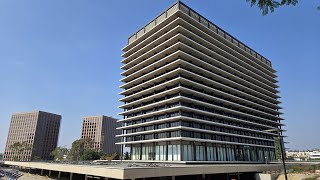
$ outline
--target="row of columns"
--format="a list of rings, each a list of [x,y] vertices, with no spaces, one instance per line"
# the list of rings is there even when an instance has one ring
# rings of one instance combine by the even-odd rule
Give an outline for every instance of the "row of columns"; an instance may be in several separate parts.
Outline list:
[[[12,166],[12,169],[22,169],[26,167],[18,166]],[[45,169],[40,169],[40,174],[42,177],[45,173],[44,174]],[[58,173],[58,174],[57,178],[60,179],[62,174],[62,172],[61,171],[57,171]],[[74,175],[74,173],[69,173],[70,175],[69,174],[69,179],[72,180]],[[85,180],[88,180],[89,177],[93,177],[92,176],[85,174],[84,177],[85,175]],[[52,174],[52,170],[48,170],[48,176],[49,178]],[[110,179],[107,177],[103,177],[105,178],[101,177],[105,180],[106,180]],[[29,171],[30,173],[31,168]],[[37,170],[36,168],[35,170]]]
[[[89,180],[87,179],[92,177],[93,176],[85,174],[84,177],[85,180]],[[61,177],[62,172],[60,171],[55,171],[58,172],[58,177],[56,178],[60,179]],[[240,174],[242,173],[235,173],[236,175],[237,180],[240,180]],[[201,177],[202,180],[205,180],[206,178],[206,174],[202,174]],[[74,173],[70,173],[69,178],[71,180],[73,179]],[[52,170],[48,170],[48,176],[50,177],[52,174]],[[42,169],[40,171],[41,176],[44,175],[44,171],[46,170]],[[22,169],[22,167],[17,166],[13,166],[14,170],[15,168],[20,169],[18,168]],[[171,180],[176,180],[176,177],[175,176],[171,176]],[[225,174],[226,178],[228,179],[230,178],[229,174]],[[110,178],[106,177],[102,179],[107,180]],[[131,180],[135,180],[135,178],[131,178]],[[146,179],[144,178],[143,178],[144,180]]]

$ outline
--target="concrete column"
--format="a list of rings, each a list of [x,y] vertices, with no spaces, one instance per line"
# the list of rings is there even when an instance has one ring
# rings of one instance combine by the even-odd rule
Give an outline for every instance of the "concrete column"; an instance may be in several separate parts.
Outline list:
[[[73,176],[73,173],[70,173],[70,180],[72,180]]]
[[[256,173],[255,175],[255,179],[258,180],[272,180],[272,178],[271,174]]]
[[[85,180],[88,180],[88,177],[86,173],[85,176]]]
[[[42,168],[40,174],[42,177],[43,173],[43,169]]]
[[[172,176],[172,180],[175,180],[175,176]]]
[[[50,178],[51,174],[51,170],[49,170],[49,175],[48,175]]]
[[[61,177],[61,171],[59,171],[58,174],[58,179],[62,178]]]
[[[205,174],[202,174],[202,179],[205,180],[206,179]]]
[[[110,178],[106,177],[103,179],[107,180]]]

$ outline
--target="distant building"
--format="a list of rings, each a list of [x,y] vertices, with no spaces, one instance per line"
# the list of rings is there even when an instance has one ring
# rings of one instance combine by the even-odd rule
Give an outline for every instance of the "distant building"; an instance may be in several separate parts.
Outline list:
[[[7,141],[4,156],[4,160],[8,161],[12,161],[16,160],[21,161],[27,161],[39,159],[44,160],[48,160],[52,159],[51,152],[57,147],[60,125],[61,120],[61,116],[59,115],[41,111],[37,111],[35,112],[31,112],[13,113],[11,121]],[[19,143],[23,144],[23,148],[22,146],[14,148],[12,147],[14,143]]]
[[[318,151],[313,151],[311,152],[310,153],[310,158],[311,160],[320,159],[320,152]]]
[[[311,160],[320,159],[320,151],[316,150],[311,151],[307,150],[308,151],[288,151],[287,150],[286,155],[288,159],[299,160]]]
[[[275,159],[275,145],[274,137],[279,134],[270,132],[273,128],[281,130],[283,125],[280,111],[276,70],[272,66],[271,62],[261,55],[235,38],[183,3],[179,1],[128,38],[128,43],[123,49],[122,71],[124,85],[119,86],[124,90],[120,93],[125,97],[119,100],[125,103],[119,107],[124,109],[120,114],[124,118],[118,121],[122,123],[122,131],[120,144],[130,147],[132,160],[180,161],[249,161],[262,162]]]
[[[92,116],[84,117],[83,120],[81,139],[90,139],[92,140],[91,149],[109,154],[117,152],[118,153],[120,153],[120,145],[118,145],[114,144],[120,140],[114,136],[118,134],[120,134],[120,130],[115,130],[118,126],[117,119],[111,117],[100,115],[102,116]]]
[[[287,159],[292,159],[297,161],[302,160],[311,160],[320,159],[320,151],[316,150],[307,150],[305,151],[287,151],[286,153]]]
[[[310,158],[310,152],[308,151],[286,151],[286,155],[287,159],[291,159],[296,160],[300,159],[301,160],[306,160]]]

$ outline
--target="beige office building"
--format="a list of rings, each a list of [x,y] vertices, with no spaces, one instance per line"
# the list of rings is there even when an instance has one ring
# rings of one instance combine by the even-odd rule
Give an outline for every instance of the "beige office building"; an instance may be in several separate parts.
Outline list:
[[[81,138],[84,139],[90,139],[92,140],[91,145],[91,149],[109,154],[116,153],[114,152],[120,153],[120,145],[119,145],[114,144],[119,141],[119,138],[116,138],[116,134],[120,134],[121,131],[116,129],[118,126],[117,119],[111,117],[100,115],[102,116],[91,116],[85,117],[83,118],[82,131]]]
[[[57,147],[60,125],[61,120],[61,116],[59,115],[41,111],[34,111],[36,112],[31,112],[13,113],[11,121],[7,141],[4,156],[4,160],[9,161],[17,160],[21,161],[40,160],[48,160],[52,159],[51,152]],[[24,145],[19,148],[13,148],[12,145],[18,142],[24,144]]]
[[[269,132],[272,128],[281,129],[282,124],[279,109],[277,77],[270,61],[183,3],[177,2],[135,33],[128,38],[128,43],[124,48],[122,72],[123,77],[122,93],[123,97],[120,101],[125,103],[121,106],[124,110],[121,114],[124,118],[120,120],[122,133],[120,143],[130,147],[132,160],[181,161],[204,161],[239,162],[243,161],[262,162],[275,159],[275,148],[274,137],[276,133]]]

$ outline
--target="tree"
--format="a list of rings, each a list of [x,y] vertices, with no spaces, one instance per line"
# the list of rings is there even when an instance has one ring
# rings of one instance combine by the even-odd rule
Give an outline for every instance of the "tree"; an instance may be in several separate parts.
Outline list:
[[[56,148],[51,152],[51,157],[52,155],[55,161],[60,161],[64,160],[64,158],[67,154],[68,156],[69,151],[70,150],[65,147],[62,147],[60,146]]]
[[[16,142],[16,143],[10,145],[9,147],[13,154],[12,157],[13,155],[13,160],[16,161],[18,161],[19,157],[19,153],[18,153],[20,146],[20,142]]]
[[[39,156],[35,156],[31,159],[34,161],[41,161],[43,159]]]
[[[79,160],[82,155],[83,155],[84,151],[84,145],[83,140],[82,142],[80,138],[79,140],[75,140],[72,144],[72,146],[70,150],[70,155],[73,161],[74,160]]]
[[[294,5],[298,4],[298,0],[280,0],[282,1],[274,0],[246,0],[246,1],[251,3],[251,6],[258,5],[261,11],[262,9],[262,14],[264,15],[268,14],[269,10],[272,12],[274,12],[275,9],[282,6],[289,5]]]
[[[26,160],[28,159],[23,159],[24,155],[26,155],[28,151],[32,149],[32,145],[26,141],[22,141],[24,142],[16,142],[13,144],[9,146],[9,147],[13,153],[13,160],[18,161]]]
[[[72,160],[80,160],[80,159],[84,154],[86,151],[91,149],[92,147],[92,143],[93,143],[91,139],[77,139],[79,140],[75,140],[72,144],[72,147],[71,147],[69,155],[71,156]]]
[[[80,159],[83,160],[96,160],[101,158],[102,155],[103,154],[94,150],[86,150],[83,155],[82,155]]]

